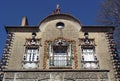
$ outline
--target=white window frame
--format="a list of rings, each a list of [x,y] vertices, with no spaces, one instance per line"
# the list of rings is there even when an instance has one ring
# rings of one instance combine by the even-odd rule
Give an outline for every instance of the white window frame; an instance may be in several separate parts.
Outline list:
[[[38,61],[39,53],[39,49],[37,48],[26,48],[26,52],[24,56],[25,56],[26,59],[24,61],[30,62],[34,62]]]
[[[94,54],[94,49],[83,49],[82,51],[84,59],[84,61],[95,61]]]
[[[99,66],[96,56],[95,52],[95,48],[82,48],[82,67],[85,69],[98,69],[99,67]]]
[[[72,66],[72,43],[69,43],[67,47],[66,52],[64,54],[62,53],[55,54],[54,51],[53,46],[54,48],[53,44],[52,46],[53,42],[50,43],[49,41],[49,48],[48,52],[49,56],[49,64],[51,68],[52,66],[55,67],[61,67]],[[55,42],[56,43],[58,43],[56,45],[59,43]],[[64,43],[66,43],[65,41]],[[63,46],[64,46],[64,45],[63,44]],[[58,54],[59,54],[59,55],[58,56]]]

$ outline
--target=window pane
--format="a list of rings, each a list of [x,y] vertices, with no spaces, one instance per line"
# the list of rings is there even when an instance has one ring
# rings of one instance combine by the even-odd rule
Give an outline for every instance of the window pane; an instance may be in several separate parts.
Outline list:
[[[67,64],[67,55],[54,55],[54,66],[66,66]]]
[[[27,54],[26,59],[26,61],[29,61],[30,54]]]
[[[84,60],[83,64],[83,68],[87,68],[88,69],[93,68],[97,69],[98,67],[98,63],[95,62],[94,50],[92,49],[91,49],[87,48],[89,49],[84,49],[82,50],[83,54],[83,59],[84,57],[83,62]]]
[[[34,57],[34,61],[37,61],[37,54],[35,54]]]
[[[63,41],[61,44],[61,41],[56,42],[56,40],[54,44],[50,44],[49,47],[49,52],[50,60],[49,58],[50,66],[64,67],[62,66],[71,66],[72,65],[71,61],[72,62],[71,58],[72,54],[71,51],[72,53],[72,45],[68,45],[70,44],[65,42],[65,40],[63,44]]]
[[[38,49],[27,49],[26,57],[26,61],[34,61],[32,62],[37,61],[38,51]]]
[[[53,62],[54,66],[67,66],[67,55],[68,57],[67,52],[67,46],[53,46],[53,48],[54,56],[53,54],[54,58]]]
[[[94,53],[93,49],[83,49],[83,51],[84,61],[94,61],[94,54],[93,51]]]

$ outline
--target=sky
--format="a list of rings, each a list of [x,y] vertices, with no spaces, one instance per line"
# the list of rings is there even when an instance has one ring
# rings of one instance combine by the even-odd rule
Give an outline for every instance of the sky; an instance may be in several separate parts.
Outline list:
[[[103,0],[0,0],[0,56],[2,55],[6,39],[7,34],[6,36],[5,26],[20,26],[21,24],[21,20],[23,16],[27,16],[29,25],[35,25],[37,26],[40,22],[43,19],[52,13],[52,11],[56,9],[56,5],[58,4],[60,5],[61,13],[68,13],[70,14],[79,20],[80,20],[81,24],[84,25],[97,25],[98,23],[96,21],[97,17],[96,19],[98,13],[100,9],[100,5]]]

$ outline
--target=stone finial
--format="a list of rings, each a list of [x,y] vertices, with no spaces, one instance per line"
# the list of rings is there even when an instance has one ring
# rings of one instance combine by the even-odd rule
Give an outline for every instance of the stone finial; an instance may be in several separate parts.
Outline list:
[[[56,14],[60,14],[60,8],[59,4],[57,4],[56,9],[52,11],[52,15]]]
[[[60,14],[60,7],[58,3],[56,9],[56,14]]]

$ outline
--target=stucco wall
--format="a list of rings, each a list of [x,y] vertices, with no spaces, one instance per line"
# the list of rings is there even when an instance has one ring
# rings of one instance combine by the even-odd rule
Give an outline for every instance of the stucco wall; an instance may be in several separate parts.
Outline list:
[[[78,65],[77,68],[72,68],[75,69],[82,70],[81,57],[81,50],[79,44],[79,38],[84,38],[84,33],[85,32],[81,31],[82,27],[79,23],[75,21],[62,18],[63,19],[53,19],[55,20],[49,19],[48,21],[44,22],[40,25],[40,31],[36,32],[37,34],[36,38],[41,38],[41,43],[40,50],[39,55],[40,53],[40,58],[39,69],[43,70],[44,59],[45,45],[45,41],[48,40],[53,41],[58,38],[61,37],[62,37],[67,40],[74,40],[76,42],[75,45],[76,46],[77,64]],[[95,49],[96,55],[99,62],[100,70],[110,70],[110,71],[108,75],[110,76],[111,80],[111,81],[113,81],[112,79],[115,77],[113,77],[114,72],[112,64],[112,61],[110,55],[108,45],[109,47],[105,34],[107,32],[88,32],[89,34],[89,38],[91,38],[95,39],[95,45],[96,43]],[[12,32],[14,33],[14,37],[13,44],[12,44],[10,56],[9,61],[7,68],[9,70],[22,70],[22,64],[23,56],[25,52],[25,46],[26,38],[32,38],[32,32]],[[58,23],[59,22],[63,22],[64,24],[64,28],[60,30],[61,29],[56,28],[56,23]],[[50,65],[45,65],[48,66]],[[102,28],[101,29],[102,31]]]

